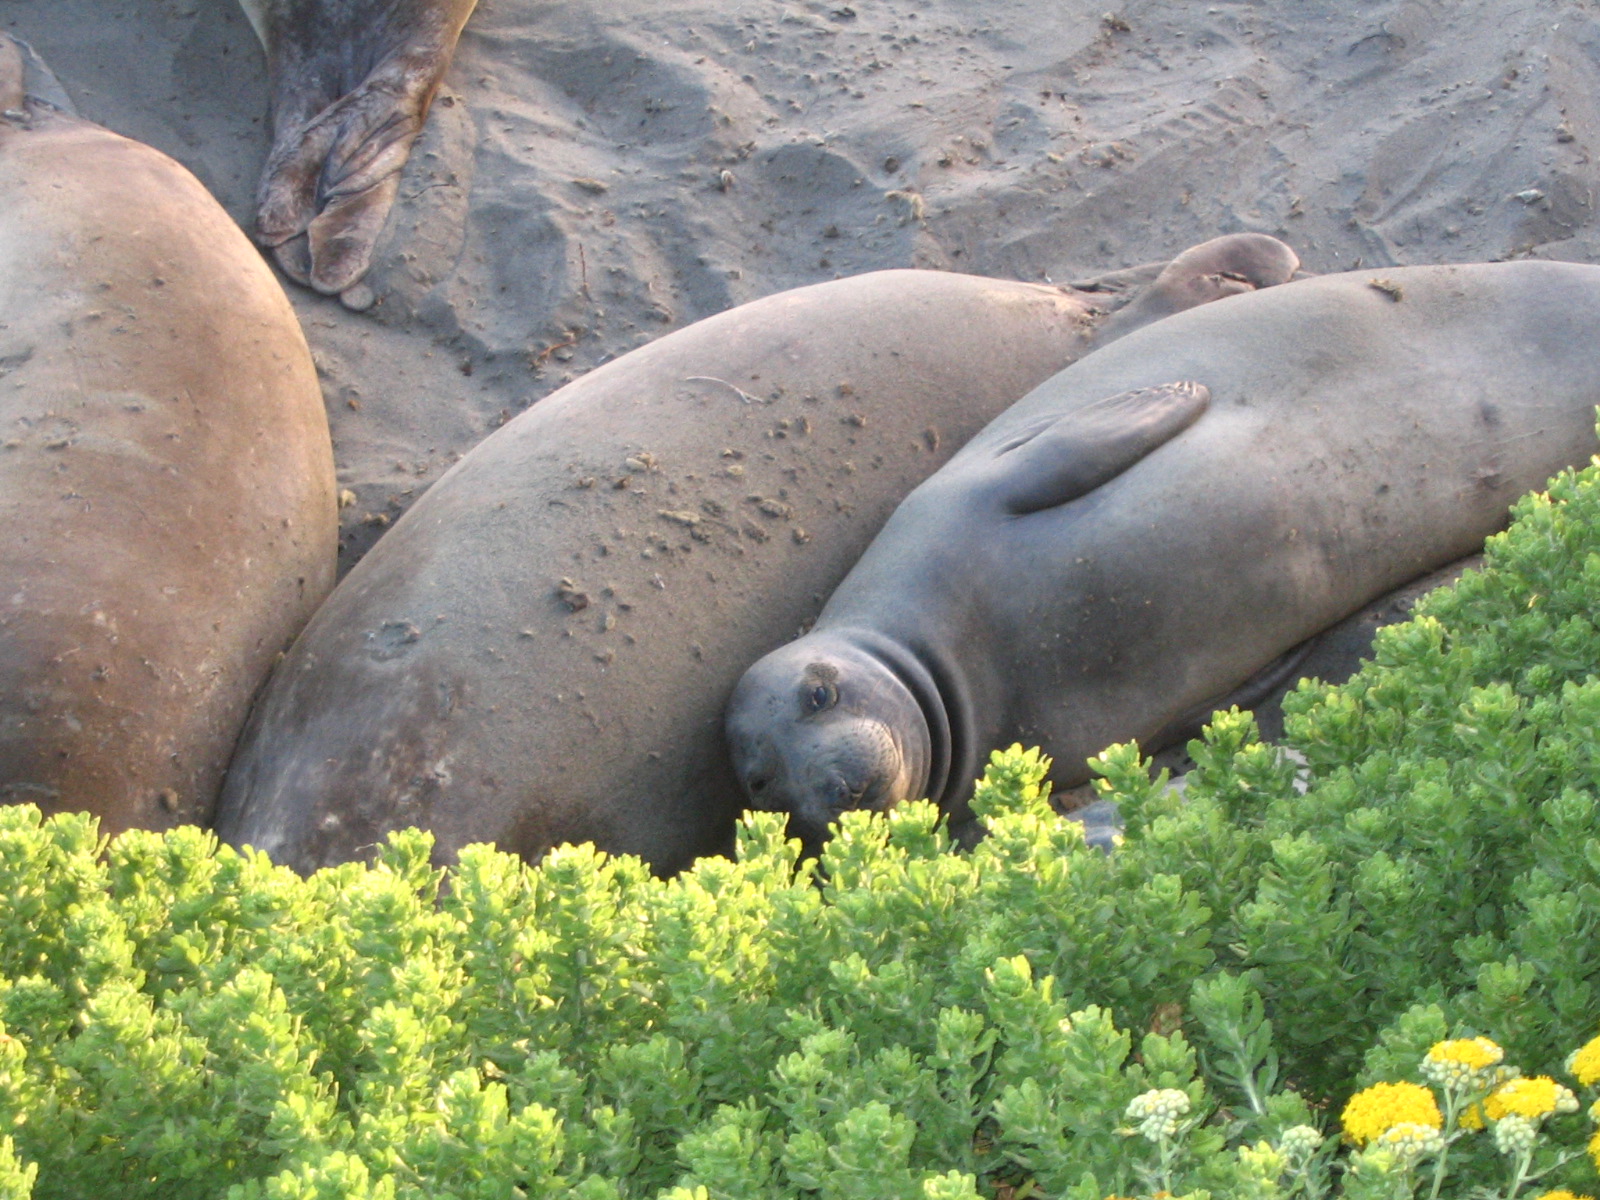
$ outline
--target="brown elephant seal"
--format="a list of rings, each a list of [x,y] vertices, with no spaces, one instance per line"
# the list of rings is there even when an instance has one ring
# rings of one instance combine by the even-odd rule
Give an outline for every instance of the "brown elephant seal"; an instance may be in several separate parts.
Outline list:
[[[937,272],[887,271],[799,289],[744,305],[661,338],[567,385],[486,439],[433,486],[340,584],[263,692],[230,773],[216,823],[220,834],[303,870],[361,855],[393,828],[416,824],[434,831],[441,859],[470,842],[489,841],[532,858],[559,842],[593,841],[609,851],[637,853],[664,874],[728,846],[741,797],[722,744],[721,709],[745,664],[808,621],[902,496],[992,416],[1088,347],[1100,316],[1090,297],[1061,289]],[[1266,258],[1293,271],[1273,240],[1242,234],[1225,242],[1246,272]]]
[[[257,237],[292,279],[327,294],[349,293],[365,274],[397,190],[399,178],[476,0],[239,0],[265,49],[271,90],[273,142],[258,188]]]
[[[331,448],[316,375],[289,303],[258,253],[195,179],[166,155],[69,116],[26,94],[17,46],[0,38],[0,581],[0,800],[97,813],[106,832],[206,820],[253,692],[278,654],[332,585],[337,537]]]
[[[1185,714],[1226,696],[1290,649],[1396,585],[1472,551],[1505,523],[1510,502],[1594,450],[1600,313],[1600,267],[1532,262],[1352,273],[1299,282],[1180,314],[1130,335],[1064,370],[989,425],[903,502],[823,610],[812,632],[757,661],[737,686],[727,716],[728,745],[754,805],[790,811],[796,831],[814,842],[841,811],[931,796],[964,832],[971,786],[991,748],[1017,741],[1043,745],[1064,788],[1088,777],[1084,761],[1112,741],[1155,740]]]

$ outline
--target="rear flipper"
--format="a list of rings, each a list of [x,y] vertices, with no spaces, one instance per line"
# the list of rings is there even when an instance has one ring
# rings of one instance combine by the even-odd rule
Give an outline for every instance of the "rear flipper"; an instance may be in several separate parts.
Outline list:
[[[1420,577],[1367,604],[1337,624],[1286,652],[1237,688],[1209,702],[1196,706],[1141,743],[1141,749],[1152,757],[1155,769],[1169,770],[1180,788],[1182,775],[1194,766],[1186,745],[1209,723],[1214,712],[1236,706],[1254,712],[1263,741],[1279,741],[1283,733],[1282,698],[1304,678],[1316,678],[1333,685],[1346,681],[1371,657],[1373,640],[1380,627],[1408,619],[1414,605],[1425,594],[1455,581],[1466,570],[1481,566],[1482,554],[1461,559]],[[1091,827],[1090,844],[1098,844],[1093,833],[1101,826],[1121,828],[1114,804],[1106,814],[1091,784],[1086,783],[1051,796],[1057,811],[1097,824]]]
[[[365,276],[398,188],[399,177],[476,0],[241,0],[266,48],[273,95],[274,142],[258,188],[257,237],[291,278],[327,294],[345,293]]]
[[[1288,282],[1299,269],[1299,258],[1289,246],[1270,235],[1246,233],[1223,236],[1190,248],[1171,261],[1128,303],[1105,320],[1094,334],[1096,347],[1163,318],[1216,300]]]
[[[1340,622],[1295,647],[1224,696],[1188,711],[1146,744],[1150,751],[1172,748],[1157,755],[1159,764],[1179,772],[1189,765],[1184,745],[1208,723],[1213,712],[1235,706],[1255,712],[1262,740],[1281,739],[1284,726],[1282,700],[1302,679],[1315,678],[1334,685],[1345,682],[1372,656],[1374,638],[1381,627],[1409,619],[1413,607],[1425,594],[1456,581],[1464,571],[1481,566],[1482,554],[1475,554],[1429,572],[1366,604]]]
[[[1170,746],[1181,746],[1200,734],[1215,712],[1237,707],[1242,710],[1255,710],[1269,702],[1279,703],[1283,695],[1308,673],[1306,667],[1327,634],[1318,634],[1288,650],[1232,690],[1192,707],[1169,723],[1142,745],[1146,752],[1159,751]],[[1281,734],[1281,712],[1276,726]]]
[[[7,114],[26,114],[31,106],[35,109],[43,107],[76,116],[76,109],[59,81],[29,44],[0,33],[0,112]]]

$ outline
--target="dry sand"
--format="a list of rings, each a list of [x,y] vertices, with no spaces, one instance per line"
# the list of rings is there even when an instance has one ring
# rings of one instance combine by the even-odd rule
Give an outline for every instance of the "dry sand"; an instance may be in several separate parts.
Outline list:
[[[577,0],[481,0],[410,168],[371,280],[374,306],[362,314],[289,285],[322,373],[342,483],[357,499],[344,513],[344,568],[448,465],[504,420],[586,369],[685,323],[774,291],[860,271],[911,265],[1058,282],[1164,256],[1223,232],[1254,229],[1284,237],[1314,271],[1530,256],[1599,262],[1600,12],[1592,2],[1279,0],[1275,3],[1131,0],[1107,13],[1107,0]],[[0,27],[31,42],[52,65],[84,115],[167,151],[191,168],[244,223],[267,139],[264,57],[244,18],[230,0],[3,0]]]

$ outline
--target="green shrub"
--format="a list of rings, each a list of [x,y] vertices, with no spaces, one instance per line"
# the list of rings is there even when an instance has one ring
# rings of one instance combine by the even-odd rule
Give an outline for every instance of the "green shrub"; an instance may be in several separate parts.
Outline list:
[[[426,834],[396,834],[373,865],[348,864],[304,879],[193,829],[99,840],[91,820],[0,809],[0,885],[13,914],[0,928],[0,1197],[415,1198],[893,1198],[1193,1196],[1407,1196],[1432,1187],[1437,1153],[1377,1139],[1358,1151],[1339,1145],[1339,1113],[1358,1089],[1427,1083],[1420,1064],[1431,1046],[1455,1035],[1490,1034],[1525,1071],[1563,1078],[1564,1059],[1600,1028],[1600,845],[1596,816],[1600,643],[1586,602],[1600,580],[1600,475],[1563,474],[1490,544],[1488,564],[1380,638],[1376,661],[1343,687],[1303,686],[1292,699],[1284,748],[1261,744],[1249,714],[1222,713],[1192,750],[1198,764],[1180,800],[1130,746],[1109,748],[1095,763],[1128,822],[1121,850],[1106,857],[1048,809],[1047,762],[1017,748],[996,756],[973,802],[992,832],[971,851],[954,850],[930,805],[847,816],[819,866],[803,864],[772,814],[746,818],[736,861],[707,860],[673,881],[654,880],[638,861],[561,847],[535,868],[480,846],[447,873],[431,867]],[[1584,1146],[1590,1118],[1565,1111],[1541,1117],[1524,1164],[1453,1124],[1442,1197],[1598,1183]]]

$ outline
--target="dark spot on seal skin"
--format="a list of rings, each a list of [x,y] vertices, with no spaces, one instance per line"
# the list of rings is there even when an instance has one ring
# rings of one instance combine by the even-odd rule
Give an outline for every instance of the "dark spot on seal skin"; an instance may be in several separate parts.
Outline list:
[[[376,661],[387,661],[405,654],[410,646],[420,640],[421,630],[409,621],[395,620],[385,622],[375,631],[368,635],[368,655]]]
[[[0,802],[9,804],[18,803],[32,803],[47,806],[58,804],[61,798],[60,790],[49,785],[27,781],[20,781],[0,786]]]
[[[24,365],[33,357],[33,347],[29,347],[20,352],[9,355],[0,356],[0,378]]]
[[[806,681],[828,684],[836,684],[839,676],[839,671],[835,664],[824,661],[814,661],[806,666],[803,672],[803,676]]]
[[[1485,401],[1480,403],[1478,412],[1479,420],[1487,427],[1491,429],[1498,429],[1502,423],[1502,414],[1496,405]]]

